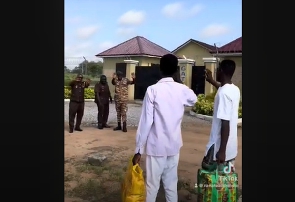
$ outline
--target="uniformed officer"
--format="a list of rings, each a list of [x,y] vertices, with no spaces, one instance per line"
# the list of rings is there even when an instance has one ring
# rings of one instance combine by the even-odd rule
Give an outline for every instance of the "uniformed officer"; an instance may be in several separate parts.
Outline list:
[[[117,114],[117,118],[118,126],[113,129],[116,130],[123,130],[123,132],[127,132],[127,126],[126,122],[127,118],[127,114],[128,106],[127,108],[128,96],[128,85],[131,85],[135,83],[135,74],[133,73],[131,73],[132,81],[127,78],[123,77],[123,76],[122,72],[118,71],[118,72],[113,74],[112,84],[115,86],[115,93],[114,98],[115,102],[115,106]],[[123,129],[122,129],[121,122],[122,120],[123,124]]]
[[[113,103],[112,102],[112,98],[111,95],[107,81],[107,77],[105,75],[101,75],[100,80],[95,86],[95,101],[98,107],[98,129],[109,128],[111,127],[107,124],[109,113],[109,102]]]
[[[90,80],[88,79],[85,81],[83,81],[83,76],[82,74],[78,74],[75,80],[70,83],[71,89],[71,94],[69,106],[69,132],[72,133],[74,129],[77,131],[83,131],[80,127],[84,112],[84,89],[89,87],[90,83]],[[74,127],[75,118],[76,116],[76,122],[75,129]]]

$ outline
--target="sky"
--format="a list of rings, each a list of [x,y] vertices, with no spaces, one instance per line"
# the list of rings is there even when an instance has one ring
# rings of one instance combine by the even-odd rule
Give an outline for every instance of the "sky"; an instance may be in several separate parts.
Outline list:
[[[242,36],[242,0],[197,0],[175,1],[162,0],[160,1],[143,1],[135,0],[121,1],[109,0],[105,1],[91,0],[65,0],[65,65],[70,67],[74,66],[83,61],[83,56],[89,61],[98,61],[95,55],[116,45],[136,36],[141,36],[171,51],[175,49],[190,39],[194,39],[200,41],[213,45],[214,43],[219,47],[228,43]]]

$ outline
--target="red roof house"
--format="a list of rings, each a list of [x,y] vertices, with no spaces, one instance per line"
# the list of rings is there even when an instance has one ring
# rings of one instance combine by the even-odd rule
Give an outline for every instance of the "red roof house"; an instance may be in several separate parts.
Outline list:
[[[202,47],[208,50],[209,51],[214,51],[215,49],[215,47],[214,46],[200,41],[194,39],[190,39],[183,44],[178,47],[174,50],[172,51],[173,53],[177,52],[177,51],[191,43],[193,43],[197,44]]]
[[[203,58],[212,57],[212,53],[209,52],[216,50],[215,46],[209,44],[193,39],[189,39],[189,40],[179,46],[174,50],[171,52],[177,56],[186,59],[191,59],[195,61],[195,65],[198,66],[200,66],[204,64]]]
[[[141,36],[137,36],[133,38],[117,45],[96,55],[98,57],[106,58],[111,57],[128,57],[132,56],[145,57],[161,57],[166,54],[171,53],[171,52],[164,48],[156,44]]]
[[[238,38],[231,42],[219,48],[218,49],[218,55],[226,55],[224,56],[229,55],[227,56],[234,55],[242,55],[242,37],[241,37],[239,38]],[[211,51],[212,54],[216,54],[217,53],[215,49],[214,51]]]

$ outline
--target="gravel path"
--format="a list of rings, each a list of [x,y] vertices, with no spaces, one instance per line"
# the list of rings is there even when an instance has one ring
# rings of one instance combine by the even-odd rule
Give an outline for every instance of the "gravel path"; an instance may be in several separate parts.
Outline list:
[[[84,117],[83,115],[82,125],[86,126],[90,126],[98,124],[97,123],[97,107],[95,103],[93,102],[85,102]],[[127,121],[128,126],[138,126],[139,119],[141,114],[141,105],[139,104],[128,104]],[[187,113],[185,113],[182,124],[184,126],[195,124],[199,125],[203,125],[203,124],[207,125],[211,123],[208,122],[200,119],[198,119],[192,116]],[[108,122],[109,124],[114,125],[117,123],[116,118],[115,104],[110,104],[110,110]],[[68,122],[69,118],[68,116],[69,102],[65,101],[64,106],[65,122]]]

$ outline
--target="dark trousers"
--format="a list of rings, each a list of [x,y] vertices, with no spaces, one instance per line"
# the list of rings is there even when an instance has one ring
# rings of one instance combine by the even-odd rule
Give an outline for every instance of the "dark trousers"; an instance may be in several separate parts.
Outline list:
[[[97,108],[97,122],[99,122],[99,104],[100,103],[96,102]]]
[[[105,125],[107,123],[109,114],[109,103],[105,104],[98,104],[98,124],[101,125]]]
[[[82,119],[84,114],[84,107],[85,103],[83,102],[78,102],[70,101],[69,106],[69,125],[70,129],[72,129],[74,128],[75,116],[76,118],[76,128],[79,128],[81,124]]]

